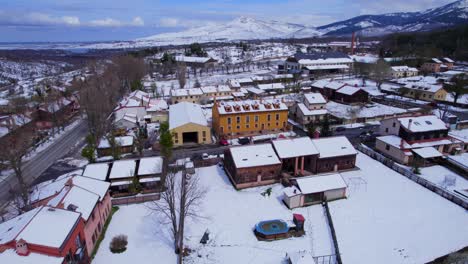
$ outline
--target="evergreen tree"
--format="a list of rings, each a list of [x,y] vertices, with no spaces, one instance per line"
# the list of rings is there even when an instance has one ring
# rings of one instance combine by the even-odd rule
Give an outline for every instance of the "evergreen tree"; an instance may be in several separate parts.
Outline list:
[[[328,116],[325,116],[321,123],[320,135],[323,137],[327,137],[332,135],[331,128],[330,130],[330,125]]]

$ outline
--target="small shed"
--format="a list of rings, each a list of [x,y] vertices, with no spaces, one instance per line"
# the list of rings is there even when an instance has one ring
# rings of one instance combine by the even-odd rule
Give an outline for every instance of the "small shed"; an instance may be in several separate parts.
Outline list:
[[[290,209],[320,203],[324,201],[329,201],[346,198],[346,191],[347,185],[346,183],[340,174],[327,174],[329,175],[313,176],[296,179],[296,186],[285,189],[283,200]]]

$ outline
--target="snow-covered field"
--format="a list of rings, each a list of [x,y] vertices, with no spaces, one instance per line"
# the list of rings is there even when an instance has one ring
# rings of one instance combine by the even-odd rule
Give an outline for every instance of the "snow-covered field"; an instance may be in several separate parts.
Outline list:
[[[420,169],[422,177],[450,191],[468,189],[468,181],[460,175],[444,167],[439,165],[434,166],[426,167]]]
[[[330,203],[330,206],[343,263],[357,263],[361,264],[372,263],[424,263],[446,254],[456,251],[468,245],[468,214],[464,209],[452,203],[363,154],[358,153],[357,165],[362,171],[347,172],[342,174],[350,186],[348,190],[352,190],[348,199]],[[351,178],[360,178],[366,181],[367,185],[350,184]]]
[[[331,101],[329,101],[326,106],[327,110],[333,115],[340,118],[348,119],[352,119],[352,111],[355,111],[355,118],[371,118],[380,116],[398,114],[408,112],[404,109],[376,103],[367,104],[365,107],[347,105],[338,103]]]
[[[221,168],[213,166],[197,170],[202,185],[209,188],[200,213],[207,218],[202,219],[188,225],[188,237],[186,242],[191,249],[195,250],[184,263],[281,263],[284,259],[286,252],[305,250],[311,252],[316,256],[333,254],[333,248],[329,231],[323,209],[320,205],[289,211],[281,200],[283,187],[278,184],[273,186],[272,195],[264,198],[260,193],[269,187],[262,187],[239,191],[234,189]],[[171,263],[175,261],[175,257],[167,226],[161,226],[156,217],[144,204],[124,206],[115,214],[99,251],[93,263],[101,264],[108,263],[154,263],[154,257],[158,255],[159,263]],[[261,220],[276,219],[292,220],[292,213],[302,213],[306,219],[306,236],[273,242],[259,242],[253,234],[254,225]],[[113,254],[109,251],[108,246],[112,237],[119,234],[128,234],[129,246],[127,251],[121,254]],[[210,230],[210,241],[205,247],[198,243],[206,229]]]
[[[391,170],[379,163],[360,153],[356,164],[362,170],[342,173],[348,184],[348,199],[330,203],[340,249],[344,263],[422,263],[467,246],[468,218],[466,211]],[[272,197],[264,197],[259,194],[269,187],[254,188],[238,191],[234,189],[220,167],[213,166],[205,168],[197,169],[201,185],[208,188],[200,213],[205,217],[187,225],[187,245],[194,250],[184,263],[283,263],[286,252],[309,251],[315,256],[334,254],[333,246],[327,222],[321,204],[289,211],[281,201],[283,187],[278,184],[272,185]],[[155,214],[148,208],[148,204],[123,206],[115,215],[93,263],[99,264],[112,263],[154,263],[156,256],[158,263],[174,263],[176,258],[173,252],[168,226],[161,225]],[[279,218],[291,221],[292,213],[302,213],[306,219],[306,236],[271,242],[258,242],[251,230],[258,221]],[[128,250],[121,254],[112,254],[108,248],[111,238],[119,234],[128,235]],[[210,242],[206,245],[198,244],[206,229],[210,230]],[[368,184],[358,184],[358,178],[365,180]]]

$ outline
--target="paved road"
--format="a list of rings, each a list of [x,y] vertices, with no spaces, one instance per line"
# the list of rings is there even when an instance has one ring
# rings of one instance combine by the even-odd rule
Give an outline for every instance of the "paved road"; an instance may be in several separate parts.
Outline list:
[[[79,124],[59,138],[46,149],[41,152],[23,165],[23,175],[28,183],[32,183],[49,167],[56,161],[64,156],[82,142],[87,133],[87,123],[82,119]],[[10,188],[16,186],[17,182],[13,176],[10,176],[0,183],[0,200],[8,199]]]

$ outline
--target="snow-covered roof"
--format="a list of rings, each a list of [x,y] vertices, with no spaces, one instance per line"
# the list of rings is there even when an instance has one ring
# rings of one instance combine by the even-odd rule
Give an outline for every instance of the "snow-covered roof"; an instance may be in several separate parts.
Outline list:
[[[258,84],[257,87],[258,88],[262,90],[277,90],[285,89],[285,88],[284,84],[280,83],[273,83],[269,84]]]
[[[77,186],[73,186],[70,190],[65,196],[62,201],[65,209],[68,209],[69,206],[77,206],[75,211],[80,213],[84,220],[87,221],[92,212],[100,198],[98,195],[82,188]]]
[[[162,173],[163,160],[162,157],[146,157],[148,158],[144,158],[140,159],[140,161],[137,175],[147,175],[158,174]]]
[[[8,243],[14,240],[18,235],[39,211],[41,209],[38,207],[27,212],[13,218],[0,224],[0,245]],[[3,255],[0,252],[0,256]],[[2,258],[0,257],[0,261]]]
[[[284,188],[283,193],[284,191],[284,195],[286,195],[288,197],[293,197],[301,194],[301,192],[297,187],[293,185],[293,186],[288,187]]]
[[[280,100],[274,99],[270,100],[246,100],[242,101],[220,102],[217,106],[219,114],[231,114],[253,112],[262,112],[277,111],[281,111],[288,110],[287,105]]]
[[[317,150],[309,137],[300,137],[302,138],[283,139],[275,140],[272,142],[277,154],[281,159],[288,158],[305,156],[314,155],[318,155],[318,150]]]
[[[446,57],[444,58],[443,58],[446,62],[453,63],[455,62],[451,59],[447,57]]]
[[[449,133],[450,136],[454,138],[464,142],[464,143],[468,143],[468,129],[464,129],[462,130],[451,130]]]
[[[235,79],[229,79],[228,82],[231,87],[234,87],[239,88],[241,86],[239,82]]]
[[[261,144],[257,145],[253,145],[234,147],[230,148],[231,155],[237,168],[244,168],[251,167],[272,165],[281,163],[276,154],[271,144]]]
[[[361,91],[361,88],[348,85],[347,85],[343,87],[338,90],[337,89],[337,93],[348,95],[352,95],[359,91],[360,89]]]
[[[80,176],[74,176],[72,180],[74,186],[78,186],[91,192],[99,196],[101,201],[103,200],[109,188],[110,184],[106,181],[102,181],[86,177]]]
[[[182,102],[177,104],[171,105],[169,109],[169,128],[171,130],[186,124],[192,123],[204,126],[208,125],[206,118],[200,105],[187,102]]]
[[[341,58],[335,58],[315,59],[302,59],[298,60],[298,63],[302,65],[308,65],[327,64],[346,64],[353,63],[353,61],[351,58],[347,57],[348,58],[345,57]]]
[[[336,90],[337,90],[346,85],[347,84],[345,84],[341,82],[336,81],[332,81],[325,85],[325,88]]]
[[[356,150],[345,136],[340,136],[338,137],[332,137],[324,138],[312,139],[312,141],[319,153],[319,158],[325,158],[341,156],[353,155],[358,154]]]
[[[172,97],[173,96],[181,96],[198,95],[202,95],[203,93],[203,91],[199,88],[189,88],[187,89],[175,89],[171,90]]]
[[[151,112],[156,111],[167,110],[169,107],[166,101],[162,99],[151,99],[147,108],[146,111]]]
[[[247,91],[254,94],[258,95],[266,93],[265,92],[265,91],[254,87],[250,87],[245,89],[247,90]]]
[[[344,188],[348,187],[340,174],[331,174],[329,175],[317,176],[303,177],[296,179],[297,184],[299,188],[303,194],[310,194],[315,193]]]
[[[407,83],[405,86],[405,88],[413,90],[419,90],[424,92],[429,91],[427,92],[432,92],[434,93],[442,89],[443,89],[443,85],[436,84],[418,83],[413,84],[411,83]]]
[[[33,186],[31,196],[30,194],[30,199],[33,203],[44,199],[52,196],[59,193],[64,187],[67,181],[72,178],[73,175],[79,175],[83,172],[80,170],[76,171],[62,175],[58,177],[55,179],[43,182]]]
[[[300,110],[304,116],[311,116],[320,115],[324,115],[328,113],[328,110],[326,109],[321,109],[311,110],[308,108],[302,103],[298,103],[297,105]]]
[[[394,135],[389,135],[385,136],[377,137],[376,140],[379,140],[387,144],[399,149],[409,149],[412,147],[406,141],[399,137]]]
[[[403,66],[394,66],[390,68],[393,69],[391,70],[398,72],[418,72],[418,70],[417,69],[413,67]]]
[[[426,116],[410,117],[406,117],[398,118],[398,120],[403,127],[408,130],[412,132],[423,132],[441,130],[446,130],[447,128],[444,122],[436,116],[434,115],[424,115]],[[412,121],[410,125],[410,120]]]
[[[329,83],[331,82],[327,79],[321,79],[323,80],[319,80],[313,83],[312,86],[318,88],[323,88]]]
[[[133,136],[124,136],[120,137],[115,137],[115,140],[118,145],[122,147],[131,146],[133,145],[133,140],[134,140]],[[111,147],[109,142],[107,138],[102,138],[98,146],[98,148],[109,148]]]
[[[129,178],[134,176],[136,164],[135,160],[121,160],[117,161],[114,161],[109,177],[109,179]]]
[[[213,58],[207,57],[197,57],[181,56],[177,56],[176,55],[175,60],[181,62],[198,63],[205,63],[212,59]]]
[[[324,104],[327,102],[326,100],[321,93],[306,93],[308,94],[304,94],[304,99],[310,104]]]
[[[201,87],[202,92],[206,94],[212,93],[225,92],[230,92],[231,90],[231,88],[229,86],[225,85],[219,85],[215,86],[209,86]]]
[[[436,58],[432,58],[432,61],[436,63],[440,63],[441,65],[442,61]]]
[[[25,240],[28,243],[56,248],[61,247],[72,231],[80,217],[79,213],[62,209],[47,207],[40,207],[40,210],[18,236],[17,238]]]
[[[89,164],[86,166],[82,175],[88,177],[99,180],[104,181],[106,180],[109,168],[109,164],[107,163],[96,163],[94,164]]]
[[[323,70],[340,69],[349,69],[349,66],[347,65],[341,64],[337,64],[331,63],[333,64],[318,65],[314,65],[306,66],[305,68],[311,71],[319,70]]]
[[[419,156],[425,159],[427,158],[442,157],[443,155],[433,147],[424,147],[426,148],[413,149],[412,151],[415,153]]]
[[[31,253],[27,256],[21,256],[17,254],[15,250],[11,249],[8,249],[1,253],[0,254],[0,263],[10,264],[62,264],[64,260],[64,257],[58,257],[35,253]]]

